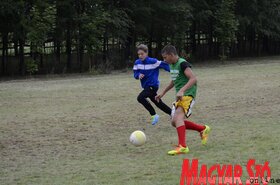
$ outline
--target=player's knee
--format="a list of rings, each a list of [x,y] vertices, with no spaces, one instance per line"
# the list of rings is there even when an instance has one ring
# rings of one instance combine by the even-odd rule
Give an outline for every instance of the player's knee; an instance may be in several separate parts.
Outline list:
[[[174,115],[171,121],[172,126],[176,127],[176,125],[178,121],[178,119],[176,115]]]
[[[137,101],[140,103],[143,102],[145,98],[140,95],[137,97]]]
[[[175,114],[173,117],[171,122],[172,126],[176,127],[180,125],[181,125],[181,124],[184,120],[179,116]]]

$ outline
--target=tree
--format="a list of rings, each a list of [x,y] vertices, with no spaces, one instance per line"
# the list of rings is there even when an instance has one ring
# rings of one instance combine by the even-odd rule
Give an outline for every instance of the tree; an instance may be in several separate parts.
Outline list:
[[[222,51],[221,56],[222,60],[225,56],[226,58],[225,50],[228,49],[229,45],[235,38],[235,31],[236,33],[238,23],[235,17],[233,9],[234,5],[234,1],[232,0],[221,0],[218,6],[217,11],[215,14],[215,22],[214,29],[215,37],[216,35],[218,41],[221,45],[221,49]]]
[[[42,58],[43,60],[44,46],[45,42],[49,39],[50,35],[54,32],[55,23],[56,7],[54,4],[49,4],[45,2],[41,1],[36,1],[34,5],[32,7],[30,11],[30,18],[27,22],[27,39],[30,41],[31,45],[31,51],[32,57],[36,62],[37,58],[38,53],[41,57],[40,58],[40,64],[42,68],[43,63]]]
[[[146,43],[149,47],[151,56],[160,58],[160,51],[163,45],[170,43],[176,45],[179,53],[183,51],[191,52],[198,59],[220,56],[224,59],[225,55],[246,56],[253,54],[280,54],[280,41],[280,0],[190,0],[186,1],[182,0],[175,1],[163,0],[144,1],[128,0],[49,0],[45,1],[41,0],[2,0],[0,4],[0,46],[1,62],[0,67],[1,75],[8,75],[7,71],[18,69],[20,74],[24,74],[27,68],[26,56],[29,52],[23,52],[30,49],[30,56],[37,60],[40,55],[41,67],[45,59],[54,58],[47,63],[52,72],[58,73],[65,72],[83,72],[88,65],[89,70],[96,67],[102,68],[104,73],[109,69],[118,69],[126,67],[136,57],[135,46],[139,43]],[[16,69],[9,69],[9,58],[11,54],[19,59],[19,63]],[[44,46],[46,42],[53,43],[54,53],[44,53]],[[86,56],[90,59],[85,63]],[[43,68],[39,68],[41,73]]]
[[[102,37],[105,28],[104,25],[106,14],[105,14],[101,5],[99,1],[99,3],[94,0],[88,0],[85,5],[85,12],[83,15],[83,23],[81,26],[81,37],[84,41],[85,47],[89,55],[89,62],[88,60],[89,71],[91,71],[94,65],[93,62],[93,58],[94,54],[100,52],[102,48]]]
[[[6,72],[7,60],[8,55],[8,51],[9,33],[12,33],[18,26],[19,21],[20,23],[20,16],[19,12],[23,7],[23,2],[21,1],[4,0],[0,2],[0,23],[1,21],[0,27],[0,31],[2,39],[2,48],[1,73],[3,76]]]

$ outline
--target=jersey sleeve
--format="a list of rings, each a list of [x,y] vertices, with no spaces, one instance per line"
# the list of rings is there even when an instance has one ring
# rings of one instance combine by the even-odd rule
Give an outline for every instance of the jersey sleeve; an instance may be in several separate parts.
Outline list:
[[[180,65],[180,66],[183,72],[184,71],[185,71],[186,68],[191,68],[192,67],[190,63],[186,62],[182,62]]]
[[[136,61],[133,67],[134,77],[135,79],[139,79],[140,71],[137,66]]]
[[[170,69],[169,64],[163,61],[162,60],[159,66],[159,67],[164,69],[166,71],[170,72]]]

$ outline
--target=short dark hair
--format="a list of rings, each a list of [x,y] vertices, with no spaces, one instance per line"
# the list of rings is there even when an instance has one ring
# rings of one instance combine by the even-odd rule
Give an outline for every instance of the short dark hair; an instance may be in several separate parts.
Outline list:
[[[177,52],[176,48],[172,45],[167,45],[161,50],[161,54],[171,54],[178,55]]]
[[[137,51],[136,49],[137,53],[139,50],[145,51],[143,52],[148,53],[148,46],[144,44],[141,44],[137,46]]]

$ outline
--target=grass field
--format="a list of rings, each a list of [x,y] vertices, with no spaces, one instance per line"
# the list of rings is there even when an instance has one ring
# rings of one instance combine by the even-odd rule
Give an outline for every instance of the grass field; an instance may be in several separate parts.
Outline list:
[[[169,117],[157,109],[160,116],[160,123],[154,127],[150,125],[148,112],[135,100],[140,91],[139,82],[133,79],[131,73],[126,73],[97,76],[75,77],[48,79],[34,79],[0,82],[0,184],[69,185],[172,185],[179,184],[183,158],[189,159],[198,158],[200,163],[211,165],[216,163],[223,164],[241,164],[244,168],[243,178],[247,178],[245,168],[248,159],[253,158],[259,163],[263,164],[267,159],[270,163],[273,178],[280,178],[280,58],[274,58],[249,62],[240,62],[236,64],[216,66],[195,66],[194,71],[199,81],[198,96],[191,120],[201,123],[206,123],[212,127],[212,132],[207,146],[201,146],[199,134],[192,131],[187,131],[187,140],[190,150],[190,154],[172,157],[165,154],[177,141],[177,135],[175,130],[170,124]],[[144,130],[147,136],[147,143],[142,147],[134,147],[128,141],[130,133],[138,129]],[[160,78],[162,87],[168,83],[170,78],[168,73],[162,71]],[[174,89],[163,98],[166,103],[171,104],[175,96]]]

